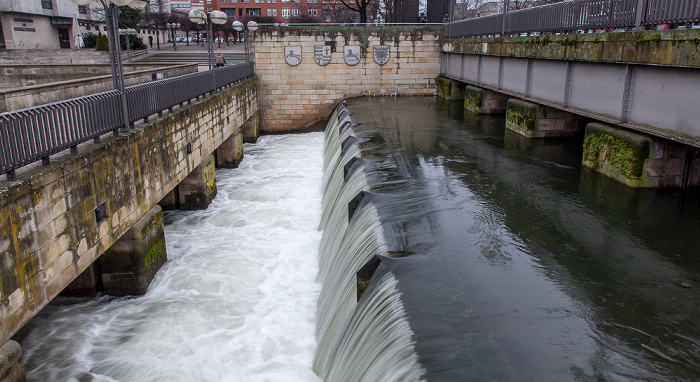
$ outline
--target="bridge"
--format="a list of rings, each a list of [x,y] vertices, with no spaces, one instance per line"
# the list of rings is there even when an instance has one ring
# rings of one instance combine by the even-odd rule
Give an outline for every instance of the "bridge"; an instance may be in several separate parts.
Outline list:
[[[19,351],[11,336],[63,289],[90,294],[100,287],[112,294],[141,294],[165,258],[161,208],[204,208],[216,193],[214,167],[235,165],[242,155],[241,140],[255,138],[258,132],[293,131],[325,118],[338,101],[353,96],[385,96],[438,95],[463,102],[465,109],[479,113],[506,113],[509,129],[533,138],[585,133],[591,137],[614,137],[595,141],[633,151],[633,159],[642,161],[644,186],[679,186],[700,184],[697,150],[700,133],[690,91],[697,82],[698,36],[695,31],[664,32],[644,31],[619,34],[473,38],[449,38],[442,26],[262,26],[252,39],[255,55],[255,76],[249,63],[147,83],[127,89],[130,120],[126,129],[120,115],[119,93],[113,91],[0,115],[0,169],[9,179],[0,183],[0,203],[5,212],[0,216],[1,328],[4,355],[14,360],[3,372],[10,373]],[[329,64],[321,66],[313,58],[317,45],[332,47]],[[344,61],[344,47],[357,46],[361,51],[359,64],[350,65]],[[645,87],[662,88],[662,95],[675,97],[675,108],[657,106],[671,103],[648,94]],[[621,171],[601,156],[597,161],[598,170],[617,177]],[[299,47],[302,60],[294,65],[285,61],[285,47]],[[389,46],[389,60],[381,64],[372,54],[377,46]],[[667,89],[678,85],[679,92]]]

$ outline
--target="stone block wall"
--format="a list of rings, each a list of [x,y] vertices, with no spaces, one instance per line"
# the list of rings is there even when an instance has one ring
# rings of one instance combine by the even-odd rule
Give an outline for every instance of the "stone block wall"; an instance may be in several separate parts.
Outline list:
[[[238,130],[258,110],[256,79],[251,79],[144,125],[123,135],[104,138],[102,143],[88,145],[76,154],[64,154],[53,159],[51,166],[38,166],[18,175],[16,181],[0,181],[0,271],[0,340],[3,344],[25,323],[126,232],[221,144]],[[104,218],[95,210],[104,205]]]
[[[259,90],[262,131],[280,131],[300,129],[316,121],[326,118],[335,104],[346,98],[367,95],[432,95],[436,93],[436,78],[440,73],[441,36],[442,28],[434,26],[409,27],[383,26],[301,26],[285,27],[263,26],[255,34],[253,41],[256,74],[259,79]],[[328,64],[322,67],[314,59],[314,46],[329,45],[335,49]],[[373,57],[373,45],[390,45],[390,60],[384,65],[377,64]],[[357,45],[361,47],[360,62],[353,66],[344,61],[344,49],[345,45]],[[301,61],[296,67],[285,62],[285,46],[301,46]]]

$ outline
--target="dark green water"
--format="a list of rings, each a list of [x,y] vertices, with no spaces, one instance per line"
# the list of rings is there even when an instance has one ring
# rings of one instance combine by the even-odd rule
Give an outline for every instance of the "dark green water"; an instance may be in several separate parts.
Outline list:
[[[358,136],[371,139],[363,145],[363,155],[384,164],[376,170],[385,181],[373,190],[378,193],[378,208],[393,247],[406,255],[391,262],[416,340],[416,349],[430,381],[495,380],[503,381],[620,380],[700,381],[700,191],[635,190],[581,168],[581,140],[528,140],[505,131],[503,118],[465,116],[459,103],[441,103],[434,98],[361,98],[347,101]]]

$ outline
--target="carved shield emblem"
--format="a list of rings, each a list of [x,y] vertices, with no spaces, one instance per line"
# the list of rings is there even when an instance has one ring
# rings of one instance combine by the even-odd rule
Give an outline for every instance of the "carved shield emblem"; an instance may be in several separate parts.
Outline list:
[[[301,56],[302,50],[301,46],[285,46],[285,60],[289,65],[294,66],[298,65],[301,61]]]
[[[319,65],[324,66],[330,62],[331,58],[331,46],[327,45],[314,45],[314,56],[315,60]]]
[[[360,61],[360,46],[354,46],[346,45],[344,48],[344,59],[347,64],[353,66],[359,63]]]
[[[386,64],[389,60],[390,56],[390,45],[373,45],[373,55],[374,59],[377,64],[382,65]]]

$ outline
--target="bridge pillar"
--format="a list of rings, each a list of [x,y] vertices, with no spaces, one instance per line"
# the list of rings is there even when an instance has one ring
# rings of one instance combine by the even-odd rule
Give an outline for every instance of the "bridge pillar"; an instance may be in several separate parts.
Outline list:
[[[460,100],[464,98],[464,90],[465,84],[448,78],[442,77],[437,77],[437,84],[438,96],[447,100]]]
[[[22,352],[20,346],[16,341],[10,340],[1,347],[0,348],[0,382],[22,382],[26,381],[26,374],[25,367],[22,361]]]
[[[679,187],[700,185],[700,162],[697,149],[662,139],[628,131],[600,123],[589,123],[586,128],[583,157],[582,162],[584,166],[591,168],[631,187]]]
[[[255,112],[252,117],[243,124],[241,128],[243,138],[243,142],[250,143],[255,143],[260,135],[260,112]]]
[[[154,276],[167,259],[163,226],[163,217],[161,207],[156,205],[137,222],[98,259],[105,293],[116,296],[135,295],[143,295]]]
[[[177,193],[179,197],[179,207],[183,210],[197,210],[206,209],[217,194],[215,167],[215,161],[213,155],[210,154],[207,158],[203,159],[200,165],[189,174],[177,187]]]
[[[506,104],[509,97],[505,94],[472,86],[466,86],[464,90],[464,109],[476,114],[500,114],[506,112]]]
[[[564,137],[577,135],[579,131],[579,120],[577,116],[573,114],[553,108],[524,101],[517,99],[510,99],[507,101],[506,120],[506,128],[516,132],[526,137],[531,138]]]
[[[236,130],[233,134],[220,145],[216,150],[216,168],[237,168],[244,156],[243,149],[243,135],[241,130]]]
[[[66,287],[62,290],[60,294],[65,296],[82,297],[95,297],[97,293],[103,291],[101,276],[101,273],[99,269],[99,260],[96,261],[87,268]]]

